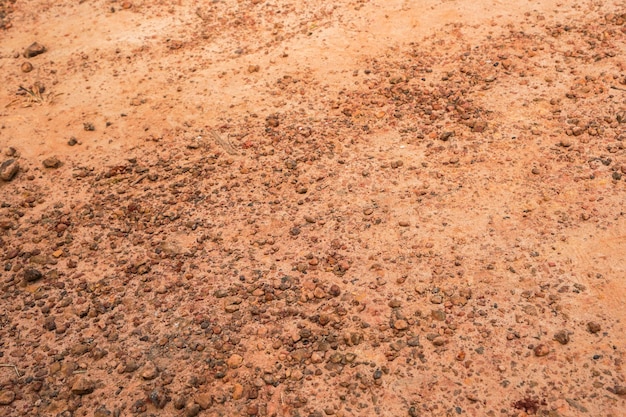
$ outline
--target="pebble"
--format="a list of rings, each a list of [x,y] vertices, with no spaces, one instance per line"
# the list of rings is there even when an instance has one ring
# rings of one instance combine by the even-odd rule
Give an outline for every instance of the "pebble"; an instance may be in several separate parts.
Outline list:
[[[250,404],[246,409],[246,413],[250,416],[254,416],[258,415],[259,411],[259,408],[257,404]]]
[[[590,333],[594,334],[599,332],[601,329],[601,328],[600,324],[591,321],[587,323],[587,329]]]
[[[534,348],[534,352],[535,356],[540,357],[542,357],[548,355],[550,352],[550,350],[548,346],[543,344],[540,344]]]
[[[21,64],[21,68],[20,66],[22,72],[27,73],[31,72],[33,69],[33,65],[29,62],[25,62]]]
[[[55,321],[55,317],[51,316],[45,318],[43,326],[45,330],[52,331],[56,330],[57,329],[57,325]]]
[[[432,341],[433,345],[438,346],[442,346],[447,343],[447,339],[442,336],[437,336],[439,337],[435,337]]]
[[[54,157],[45,158],[47,159],[43,160],[43,166],[47,168],[58,168],[61,164],[61,162],[57,157],[53,156]]]
[[[418,336],[414,336],[407,340],[407,345],[411,347],[415,347],[420,346],[419,338]]]
[[[198,393],[194,398],[196,403],[204,410],[208,409],[212,404],[213,399],[210,393]]]
[[[92,393],[95,389],[95,382],[92,381],[83,376],[79,376],[72,385],[71,391],[75,394],[80,395],[86,395]]]
[[[200,413],[201,409],[200,405],[193,402],[190,402],[186,405],[185,410],[185,416],[188,417],[194,417],[198,415]]]
[[[407,321],[402,319],[398,320],[396,320],[393,325],[396,330],[406,330],[409,326]]]
[[[430,299],[431,303],[436,304],[441,304],[443,301],[443,297],[440,295],[433,295]]]
[[[151,380],[157,377],[158,373],[158,370],[156,365],[152,361],[148,361],[144,366],[141,372],[141,377],[145,380]]]
[[[570,341],[569,337],[569,333],[565,330],[561,330],[554,335],[554,340],[555,340],[560,343],[560,344],[565,345]]]
[[[46,52],[46,47],[38,42],[34,42],[24,50],[24,57],[29,58],[34,57],[43,53]]]
[[[238,368],[242,365],[243,361],[243,357],[242,356],[237,354],[234,354],[230,356],[230,357],[227,361],[228,366],[232,369],[234,369]]]
[[[18,162],[14,159],[9,159],[5,161],[0,165],[0,178],[4,181],[11,181],[15,176],[19,170],[20,167]]]
[[[43,277],[43,274],[38,270],[33,268],[29,268],[24,271],[24,280],[29,283],[38,281],[39,280]]]
[[[149,394],[148,398],[153,405],[159,409],[163,409],[166,405],[171,399],[167,392],[161,387],[158,387],[153,390]]]
[[[244,390],[242,385],[238,383],[235,383],[233,387],[233,392],[232,394],[233,400],[238,400],[242,398],[243,396],[243,392]]]
[[[0,405],[7,405],[11,404],[14,400],[15,398],[15,394],[13,391],[7,390],[4,390],[0,391]]]
[[[438,309],[436,310],[432,310],[431,315],[431,316],[434,320],[443,321],[446,319],[446,314],[444,310]]]
[[[103,405],[94,411],[94,413],[93,417],[109,417],[112,415],[111,411],[107,409],[104,405]]]
[[[341,293],[341,291],[338,285],[334,284],[332,284],[328,292],[332,297],[336,297],[340,295]]]
[[[472,128],[472,132],[479,133],[481,133],[485,131],[488,125],[486,121],[476,121],[473,126]]]

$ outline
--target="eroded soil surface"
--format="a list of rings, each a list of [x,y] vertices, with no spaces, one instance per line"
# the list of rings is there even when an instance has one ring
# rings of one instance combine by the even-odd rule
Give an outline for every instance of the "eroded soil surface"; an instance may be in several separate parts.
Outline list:
[[[289,2],[284,0],[162,1],[0,1],[0,416],[526,416],[626,416],[624,356],[626,349],[626,8],[621,1],[424,0],[419,2],[378,0]]]

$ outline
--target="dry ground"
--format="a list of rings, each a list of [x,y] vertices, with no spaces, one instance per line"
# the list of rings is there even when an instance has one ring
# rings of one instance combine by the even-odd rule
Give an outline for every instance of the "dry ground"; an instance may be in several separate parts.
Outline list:
[[[285,0],[159,1],[0,1],[0,231],[0,414],[10,416],[486,416],[626,416],[625,332],[626,314],[626,8],[621,1],[378,0],[289,2]],[[26,51],[34,41],[46,50],[28,58]]]

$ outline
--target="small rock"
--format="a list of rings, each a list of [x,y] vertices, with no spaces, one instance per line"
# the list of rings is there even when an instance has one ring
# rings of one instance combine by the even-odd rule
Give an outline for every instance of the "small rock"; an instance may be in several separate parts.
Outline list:
[[[328,292],[332,297],[336,297],[340,295],[341,293],[340,287],[335,284],[332,284]]]
[[[595,322],[588,322],[587,325],[587,329],[590,333],[594,334],[599,332],[601,329],[601,325]]]
[[[443,301],[443,297],[440,295],[433,295],[430,299],[431,303],[436,304],[441,304]]]
[[[95,389],[95,382],[92,381],[83,376],[81,376],[74,382],[71,389],[72,393],[79,395],[86,395],[92,393]]]
[[[474,132],[479,133],[484,132],[487,127],[487,122],[485,121],[476,121],[473,126],[472,128],[472,132]]]
[[[33,65],[29,62],[25,62],[21,64],[21,68],[20,66],[22,72],[27,73],[31,72],[33,69]]]
[[[613,392],[617,395],[622,396],[626,396],[626,386],[617,385],[613,388]]]
[[[398,320],[396,320],[393,325],[393,327],[397,330],[406,330],[409,326],[407,321],[402,319]]]
[[[12,180],[19,170],[19,163],[14,159],[9,159],[5,161],[0,165],[0,178],[4,181],[8,181]]]
[[[316,364],[320,363],[323,361],[323,357],[320,353],[316,352],[313,352],[310,359],[311,361],[311,363]]]
[[[24,280],[29,283],[34,282],[40,280],[43,276],[43,274],[38,270],[33,268],[29,268],[24,271]]]
[[[34,57],[43,53],[46,52],[46,47],[42,45],[37,42],[34,42],[24,50],[24,57],[29,58]]]
[[[242,385],[238,383],[235,383],[233,388],[233,392],[232,394],[233,400],[238,400],[242,398],[243,396],[243,392],[244,390]]]
[[[440,321],[444,321],[446,318],[446,314],[444,310],[438,309],[436,310],[432,310],[431,315],[431,317],[435,320]]]
[[[399,221],[398,225],[402,227],[406,227],[410,226],[410,222],[403,220],[404,221]]]
[[[407,345],[411,347],[415,347],[420,346],[419,338],[418,336],[414,336],[407,340]]]
[[[248,68],[248,72],[250,73],[254,73],[259,72],[260,68],[260,66],[258,65],[249,65]]]
[[[185,397],[181,396],[176,398],[173,403],[174,407],[176,410],[180,410],[184,408],[187,402],[187,400]]]
[[[232,369],[234,369],[238,368],[242,365],[243,361],[243,357],[237,354],[234,354],[230,356],[230,357],[227,361],[228,366]]]
[[[444,142],[449,140],[450,138],[454,136],[454,132],[453,132],[447,131],[449,132],[444,132],[440,135],[439,139]]]
[[[141,377],[145,380],[151,380],[157,377],[158,373],[158,370],[156,366],[153,361],[148,361],[144,366],[141,372]]]
[[[44,167],[49,168],[57,168],[61,165],[61,161],[55,156],[45,159],[43,162]]]
[[[198,393],[194,398],[196,403],[204,410],[208,409],[212,404],[213,399],[210,393]]]
[[[550,351],[549,347],[543,344],[540,344],[534,348],[534,352],[535,356],[540,357],[542,357],[547,355],[551,352]]]
[[[45,318],[43,326],[45,330],[52,331],[56,330],[58,328],[57,327],[54,316],[50,316]]]
[[[201,409],[200,405],[192,402],[186,405],[185,410],[185,416],[188,417],[194,417],[198,415],[201,410]]]
[[[447,339],[441,336],[440,336],[433,338],[432,342],[434,346],[442,346],[447,343]]]
[[[569,333],[565,330],[561,330],[554,335],[554,340],[555,340],[560,343],[560,344],[565,345],[570,342],[569,341]]]
[[[15,398],[15,394],[13,391],[7,390],[4,390],[0,391],[0,405],[7,405],[11,404],[14,400]]]
[[[109,410],[103,405],[94,411],[94,416],[92,417],[110,417],[112,414],[113,413]]]
[[[167,394],[169,393],[162,387],[158,387],[152,390],[148,396],[148,400],[156,407],[159,409],[163,409],[167,404],[167,403],[171,401],[171,397]]]

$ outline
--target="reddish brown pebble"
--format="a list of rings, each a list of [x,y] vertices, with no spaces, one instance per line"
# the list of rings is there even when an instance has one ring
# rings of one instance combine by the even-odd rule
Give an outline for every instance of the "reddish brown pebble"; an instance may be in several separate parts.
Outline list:
[[[551,352],[550,351],[549,347],[543,344],[541,344],[534,348],[534,352],[535,356],[540,357],[542,357],[547,355]]]
[[[21,64],[21,71],[25,73],[28,73],[32,71],[33,70],[33,66],[32,64],[28,62],[25,62]]]
[[[594,334],[599,332],[601,329],[601,325],[595,322],[588,322],[587,325],[587,329],[590,333]]]

